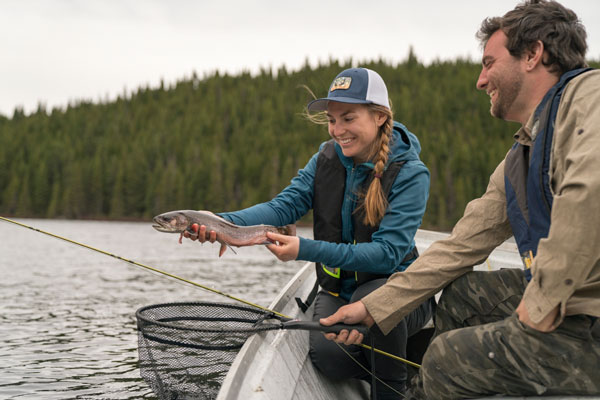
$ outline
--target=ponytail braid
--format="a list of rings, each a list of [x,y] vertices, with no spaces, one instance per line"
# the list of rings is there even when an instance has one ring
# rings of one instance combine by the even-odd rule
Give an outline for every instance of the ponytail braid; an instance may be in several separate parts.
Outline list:
[[[374,162],[373,179],[366,192],[363,205],[365,213],[363,222],[367,225],[376,226],[380,222],[384,215],[388,205],[388,201],[381,184],[381,178],[384,172],[389,157],[393,128],[393,115],[390,109],[386,107],[374,105],[369,106],[371,112],[377,112],[385,114],[387,118],[383,125],[379,129],[378,138],[374,141],[370,157]]]

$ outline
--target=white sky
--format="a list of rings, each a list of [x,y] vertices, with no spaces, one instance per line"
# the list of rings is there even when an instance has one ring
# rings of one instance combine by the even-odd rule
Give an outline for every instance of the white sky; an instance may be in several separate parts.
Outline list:
[[[404,0],[306,0],[300,1],[272,0],[0,0],[0,114],[10,117],[17,106],[29,113],[41,102],[49,109],[82,99],[95,101],[111,99],[142,86],[156,87],[162,78],[167,84],[189,77],[195,70],[199,76],[218,70],[236,73],[245,70],[256,72],[262,67],[297,69],[308,59],[312,65],[330,58],[344,60],[352,57],[354,61],[382,58],[394,64],[405,60],[411,45],[420,60],[426,63],[436,59],[453,59],[459,56],[479,60],[481,53],[474,35],[484,17],[504,14],[517,4],[518,0],[440,0],[426,1]],[[600,2],[596,0],[563,0],[562,4],[574,10],[587,28],[590,59],[600,60]]]

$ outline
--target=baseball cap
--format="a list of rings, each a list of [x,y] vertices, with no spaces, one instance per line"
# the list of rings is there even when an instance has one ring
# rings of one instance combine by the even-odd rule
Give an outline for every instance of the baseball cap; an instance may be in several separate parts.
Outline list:
[[[329,88],[328,97],[322,98],[311,101],[307,106],[308,112],[317,112],[326,110],[328,102],[332,101],[355,104],[376,104],[390,108],[387,89],[383,80],[377,72],[366,68],[351,68],[343,71],[336,76]]]

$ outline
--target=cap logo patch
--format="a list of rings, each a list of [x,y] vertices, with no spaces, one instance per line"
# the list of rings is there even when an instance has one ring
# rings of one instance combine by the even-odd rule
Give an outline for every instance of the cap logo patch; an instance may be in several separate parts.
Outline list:
[[[350,77],[339,77],[334,80],[330,89],[330,92],[332,92],[339,89],[344,90],[349,89],[351,84],[352,78]]]

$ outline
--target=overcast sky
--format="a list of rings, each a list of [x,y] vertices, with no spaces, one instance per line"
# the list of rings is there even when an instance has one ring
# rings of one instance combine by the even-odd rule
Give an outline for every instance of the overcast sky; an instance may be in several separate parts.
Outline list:
[[[82,99],[94,101],[112,99],[121,93],[129,93],[140,86],[157,86],[162,78],[167,84],[188,77],[195,71],[201,76],[216,70],[237,73],[243,70],[255,72],[261,67],[298,69],[307,59],[313,65],[321,61],[352,58],[357,61],[379,58],[395,63],[405,60],[411,45],[420,60],[426,63],[436,59],[453,59],[459,56],[479,60],[481,53],[474,35],[484,17],[504,14],[519,2],[511,0],[456,0],[452,1],[384,0],[307,0],[299,1],[277,0],[163,0],[0,0],[0,114],[11,117],[15,107],[21,107],[28,113],[36,109],[39,102],[49,109]],[[589,49],[588,58],[600,60],[600,2],[596,0],[565,0],[561,2],[577,13],[587,28]]]

